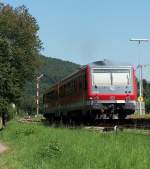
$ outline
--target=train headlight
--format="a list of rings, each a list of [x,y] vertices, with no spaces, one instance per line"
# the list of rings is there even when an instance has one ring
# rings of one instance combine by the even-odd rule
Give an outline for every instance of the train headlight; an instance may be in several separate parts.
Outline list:
[[[130,101],[130,96],[127,96],[126,99],[127,102]]]
[[[99,100],[99,97],[97,96],[96,95],[94,99],[96,100]]]
[[[110,96],[110,100],[115,100],[115,96]]]

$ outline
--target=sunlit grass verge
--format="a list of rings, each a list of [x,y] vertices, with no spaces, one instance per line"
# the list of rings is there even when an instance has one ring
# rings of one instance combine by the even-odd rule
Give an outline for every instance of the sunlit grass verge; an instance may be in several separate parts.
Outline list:
[[[87,131],[83,129],[75,129],[57,128],[47,127],[42,125],[36,124],[26,124],[15,122],[10,122],[4,130],[0,132],[0,141],[7,144],[9,147],[9,151],[0,156],[0,168],[5,169],[149,169],[150,165],[150,136],[138,134],[126,133],[102,133]]]
[[[140,113],[137,113],[130,115],[126,118],[131,119],[150,119],[150,113],[149,113],[142,115],[138,114]]]

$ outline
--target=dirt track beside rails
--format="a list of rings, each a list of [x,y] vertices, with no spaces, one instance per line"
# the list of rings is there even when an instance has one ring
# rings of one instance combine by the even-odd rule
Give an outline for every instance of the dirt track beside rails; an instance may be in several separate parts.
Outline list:
[[[1,154],[7,150],[8,149],[5,145],[0,143],[0,154]]]

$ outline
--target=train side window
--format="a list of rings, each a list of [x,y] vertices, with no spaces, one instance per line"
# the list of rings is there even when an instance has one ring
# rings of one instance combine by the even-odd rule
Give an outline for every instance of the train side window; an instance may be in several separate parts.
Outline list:
[[[52,91],[48,93],[46,94],[48,95],[46,95],[48,99],[53,100],[57,98],[57,93],[54,89],[54,91]]]
[[[80,76],[79,79],[79,90],[86,89],[86,76],[84,74]]]
[[[85,90],[87,87],[86,74],[83,76],[84,88]]]
[[[65,85],[64,85],[60,87],[59,91],[59,95],[60,97],[64,97],[65,93]]]
[[[73,95],[75,95],[77,90],[77,79],[74,79],[73,81],[72,94]]]
[[[76,89],[76,80],[73,80],[73,95],[75,93]]]
[[[76,92],[77,86],[77,79],[75,79],[74,82],[74,89]]]
[[[82,90],[82,77],[80,75],[79,80],[79,90]]]

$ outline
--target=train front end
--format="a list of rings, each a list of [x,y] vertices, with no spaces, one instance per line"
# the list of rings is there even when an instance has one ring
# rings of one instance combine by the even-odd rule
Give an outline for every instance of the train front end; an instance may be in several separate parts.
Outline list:
[[[120,65],[114,65],[108,62],[104,61],[99,61],[101,62],[96,62],[91,64],[87,66],[87,79],[88,83],[87,86],[88,90],[88,94],[87,94],[91,110],[91,111],[96,112],[97,119],[98,118],[124,118],[128,115],[134,113],[135,109],[136,101],[136,81],[134,72],[134,68],[132,66]]]

